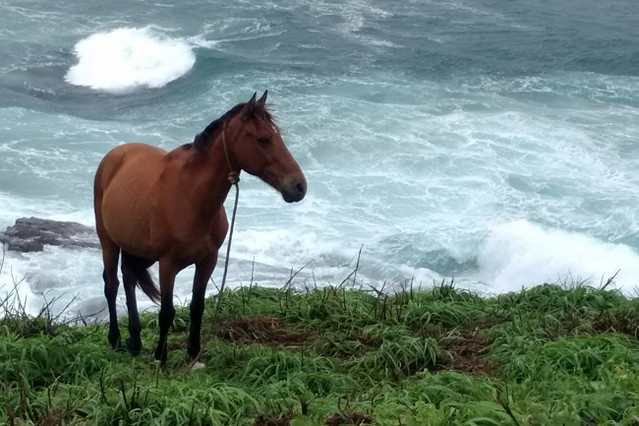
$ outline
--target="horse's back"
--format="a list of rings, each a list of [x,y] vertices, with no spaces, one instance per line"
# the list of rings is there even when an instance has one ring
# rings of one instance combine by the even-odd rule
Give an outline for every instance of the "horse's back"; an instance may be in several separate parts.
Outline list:
[[[159,165],[166,154],[164,150],[154,146],[137,143],[130,143],[117,146],[107,153],[102,160],[99,165],[95,184],[103,187],[107,186],[116,174],[123,169],[131,171],[136,170],[140,171],[139,166],[147,165],[151,166],[155,163]]]

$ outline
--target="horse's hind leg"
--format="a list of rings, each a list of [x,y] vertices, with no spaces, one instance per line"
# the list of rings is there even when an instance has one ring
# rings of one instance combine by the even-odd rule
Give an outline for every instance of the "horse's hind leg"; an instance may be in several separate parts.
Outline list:
[[[123,250],[121,268],[128,312],[128,325],[129,337],[126,341],[127,350],[134,355],[138,355],[141,349],[141,338],[140,340],[141,325],[139,319],[135,289],[138,279],[136,272],[137,264],[136,259]]]
[[[109,325],[108,340],[114,350],[119,350],[121,346],[120,333],[118,325],[116,306],[116,299],[119,285],[119,281],[117,275],[117,270],[120,248],[108,239],[101,239],[102,251],[104,267],[103,276],[105,285],[104,292],[107,302],[109,313]]]

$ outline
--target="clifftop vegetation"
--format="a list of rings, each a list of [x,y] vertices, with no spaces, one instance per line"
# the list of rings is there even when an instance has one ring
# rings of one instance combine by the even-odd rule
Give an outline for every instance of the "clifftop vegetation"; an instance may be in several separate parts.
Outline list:
[[[109,350],[106,324],[64,325],[45,310],[38,317],[28,317],[10,295],[0,302],[0,424],[246,425],[328,425],[351,424],[403,425],[542,425],[639,424],[639,300],[629,299],[615,291],[579,286],[544,285],[486,299],[444,282],[427,291],[417,291],[409,285],[395,294],[334,286],[305,291],[251,287],[224,292],[218,319],[213,318],[217,298],[208,298],[203,325],[203,349],[200,360],[206,368],[189,372],[184,347],[188,330],[188,307],[179,309],[170,335],[168,367],[160,370],[151,355],[157,336],[156,312],[143,313],[143,353],[137,357]]]

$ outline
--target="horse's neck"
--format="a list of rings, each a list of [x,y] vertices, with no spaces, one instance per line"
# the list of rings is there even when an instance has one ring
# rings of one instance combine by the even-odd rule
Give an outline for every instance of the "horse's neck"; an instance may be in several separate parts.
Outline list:
[[[185,178],[190,182],[189,192],[195,204],[193,207],[203,215],[209,216],[215,214],[222,206],[227,196],[231,186],[228,177],[230,170],[220,141],[210,141],[214,144],[205,152],[193,147],[189,149],[177,149],[168,155],[180,159],[175,163],[177,167],[176,172],[182,176],[181,181]]]

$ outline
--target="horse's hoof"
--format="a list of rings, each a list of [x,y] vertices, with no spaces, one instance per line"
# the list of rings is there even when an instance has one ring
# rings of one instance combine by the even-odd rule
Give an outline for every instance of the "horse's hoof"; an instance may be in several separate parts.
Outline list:
[[[195,361],[197,362],[193,362],[190,366],[189,371],[194,371],[199,370],[205,368],[205,364]]]
[[[131,355],[135,356],[139,355],[139,354],[141,350],[141,344],[138,342],[132,343],[132,339],[128,338],[125,343],[126,347],[126,348]]]
[[[164,360],[154,357],[154,364],[160,368],[163,369],[165,369],[167,365],[167,361],[166,359]]]

